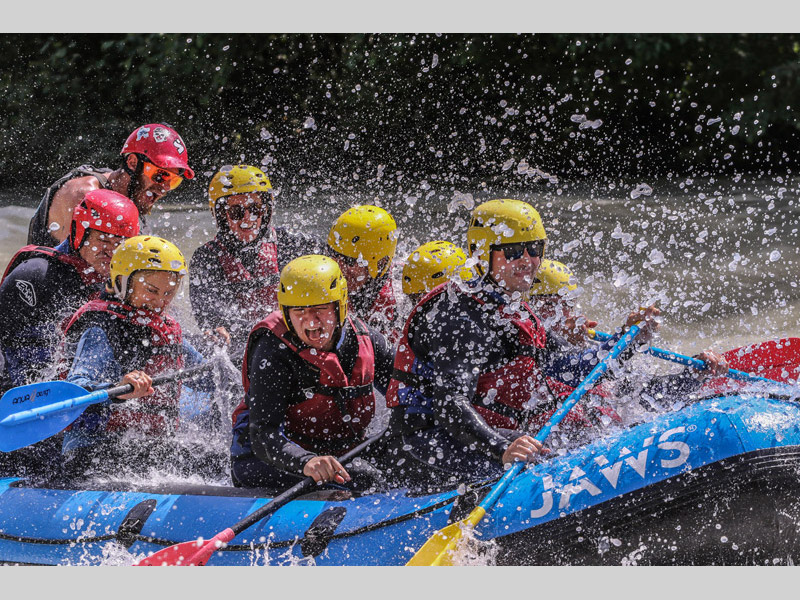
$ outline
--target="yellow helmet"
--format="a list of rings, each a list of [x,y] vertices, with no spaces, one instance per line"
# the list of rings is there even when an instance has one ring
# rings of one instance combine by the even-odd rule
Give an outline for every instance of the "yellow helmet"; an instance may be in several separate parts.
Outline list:
[[[560,262],[547,259],[543,259],[537,272],[530,290],[531,296],[536,296],[557,295],[576,290],[577,286],[573,273],[567,266]]]
[[[214,176],[209,186],[209,206],[212,213],[216,218],[216,207],[219,199],[228,196],[251,193],[265,193],[269,195],[271,200],[272,189],[271,182],[265,173],[255,166],[241,164],[233,166],[223,166]]]
[[[292,329],[286,308],[314,306],[338,301],[339,317],[339,325],[343,323],[347,315],[347,283],[336,261],[328,257],[320,255],[305,255],[290,261],[281,271],[277,297],[279,307],[282,312],[286,326]]]
[[[495,199],[481,204],[473,210],[471,221],[467,233],[468,254],[488,263],[490,246],[547,239],[540,215],[532,206],[522,201],[511,199]],[[479,261],[477,268],[483,271]]]
[[[162,238],[153,236],[136,236],[124,240],[113,253],[110,265],[110,273],[113,291],[120,300],[124,301],[128,291],[130,278],[135,271],[142,270],[165,271],[173,272],[181,276],[188,273],[185,260],[179,249],[172,243]]]
[[[463,266],[467,259],[466,253],[460,248],[450,242],[444,241],[433,241],[422,245],[412,252],[403,268],[402,279],[402,290],[407,295],[427,292],[442,283],[446,282],[452,275],[458,271],[463,279],[468,280],[471,276],[471,272]]]
[[[361,258],[367,262],[370,276],[374,279],[387,272],[395,254],[397,243],[396,222],[389,213],[383,209],[372,205],[363,205],[350,208],[338,218],[330,230],[327,242],[329,247],[340,254],[354,259]],[[383,269],[379,271],[379,262],[388,256],[389,260]]]

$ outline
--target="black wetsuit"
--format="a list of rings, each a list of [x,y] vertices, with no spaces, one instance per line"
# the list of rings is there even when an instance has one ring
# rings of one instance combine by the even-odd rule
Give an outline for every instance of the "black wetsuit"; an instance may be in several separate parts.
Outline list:
[[[88,285],[74,266],[52,257],[35,256],[21,261],[0,284],[0,341],[4,362],[0,392],[37,381],[58,379],[58,368],[55,364],[56,352],[62,340],[61,323],[70,316],[96,292],[100,291],[102,284]],[[47,469],[59,455],[61,442],[59,435],[12,453],[0,453],[0,470],[6,474],[31,475]],[[54,250],[70,253],[69,237]]]
[[[511,362],[522,353],[531,351],[542,374],[573,386],[578,384],[597,363],[597,349],[609,350],[618,339],[618,335],[601,345],[576,353],[562,339],[548,334],[543,348],[525,351],[520,346],[518,329],[501,314],[508,297],[487,283],[475,293],[484,303],[477,302],[473,295],[452,289],[433,298],[411,317],[407,342],[421,366],[417,371],[428,382],[422,393],[411,384],[398,392],[401,404],[393,408],[390,428],[393,435],[387,470],[398,483],[437,487],[462,480],[489,477],[502,473],[501,456],[515,438],[527,432],[517,429],[501,429],[490,426],[475,408],[479,379],[484,373],[491,372]],[[545,385],[538,404],[530,407],[531,412],[553,408],[554,398]]]

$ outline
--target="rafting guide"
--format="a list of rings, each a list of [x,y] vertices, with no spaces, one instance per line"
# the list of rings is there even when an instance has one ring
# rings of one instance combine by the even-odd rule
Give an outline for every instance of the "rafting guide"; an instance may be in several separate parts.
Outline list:
[[[43,246],[56,246],[66,238],[73,210],[88,192],[98,189],[107,189],[122,194],[133,201],[142,220],[151,212],[155,203],[171,190],[177,188],[184,178],[194,179],[194,171],[189,167],[185,145],[176,131],[164,124],[150,124],[139,127],[129,135],[120,152],[121,164],[116,170],[83,165],[65,175],[49,187],[30,222],[28,234],[28,244]]]

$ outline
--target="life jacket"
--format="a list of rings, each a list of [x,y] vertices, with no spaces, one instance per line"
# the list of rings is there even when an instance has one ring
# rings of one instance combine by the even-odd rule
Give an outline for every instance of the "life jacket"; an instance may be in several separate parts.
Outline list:
[[[388,329],[387,333],[391,343],[397,342],[400,333],[394,325],[396,321],[396,299],[394,293],[392,279],[388,278],[379,292],[372,307],[369,321],[373,321],[373,316],[377,322],[378,319],[386,324],[379,329]]]
[[[506,314],[504,303],[498,306],[498,318],[512,324],[516,333],[514,344],[518,354],[506,358],[502,364],[496,365],[481,373],[478,379],[476,392],[471,400],[473,407],[489,425],[495,428],[519,429],[525,425],[529,411],[525,405],[533,398],[551,396],[546,381],[537,364],[537,358],[545,346],[546,334],[538,319],[524,302],[521,307],[529,312],[530,318],[525,318],[518,313]],[[431,414],[431,367],[416,357],[409,343],[409,329],[415,315],[454,284],[445,283],[428,292],[413,309],[405,325],[395,358],[393,374],[386,395],[387,407],[405,406],[407,411]],[[467,295],[483,306],[486,301],[473,294]]]
[[[124,373],[140,369],[152,377],[163,373],[181,369],[184,365],[184,355],[182,345],[182,332],[179,323],[167,315],[163,315],[144,309],[136,309],[114,300],[96,299],[85,304],[71,318],[65,328],[65,334],[70,342],[76,343],[87,328],[95,325],[103,328],[113,349],[115,357]],[[149,435],[163,436],[172,434],[178,426],[180,382],[173,382],[155,387],[155,394],[111,405],[109,418],[104,426],[107,432],[133,430]]]
[[[249,289],[235,292],[233,299],[246,315],[241,315],[252,322],[262,319],[264,315],[272,312],[277,306],[277,287],[279,279],[279,269],[274,229],[269,237],[261,242],[256,267],[252,273],[246,268],[238,257],[215,237],[211,243],[215,249],[226,280],[230,283],[254,282],[254,287]]]
[[[266,332],[276,336],[287,348],[305,361],[319,376],[318,383],[314,387],[302,390],[306,398],[289,407],[284,423],[284,432],[289,439],[308,450],[319,452],[322,447],[325,452],[349,450],[363,440],[365,431],[374,416],[375,402],[373,389],[374,373],[374,350],[368,329],[359,319],[348,317],[347,321],[357,337],[358,353],[352,372],[346,375],[335,353],[298,347],[290,335],[280,311],[276,311],[256,325],[250,334],[244,358],[243,383],[246,394],[250,388],[248,356],[257,339]],[[232,420],[235,430],[247,425],[249,409],[244,399],[234,412]]]
[[[20,264],[24,261],[33,258],[40,257],[50,260],[55,260],[72,267],[79,275],[84,284],[88,287],[94,287],[104,282],[106,277],[99,275],[80,255],[68,253],[69,238],[54,248],[45,246],[27,245],[18,250],[7,266],[0,283]]]
[[[48,218],[53,199],[58,190],[67,182],[78,177],[92,176],[97,179],[101,189],[111,189],[106,176],[114,171],[110,168],[97,168],[90,165],[82,165],[68,173],[51,185],[46,191],[36,211],[30,221],[27,241],[28,245],[49,246],[55,245],[55,240],[50,234]]]
[[[359,289],[348,294],[349,313],[357,316],[386,336],[393,345],[399,339],[400,333],[396,327],[396,299],[394,293],[392,281],[387,275],[384,280],[371,280]]]

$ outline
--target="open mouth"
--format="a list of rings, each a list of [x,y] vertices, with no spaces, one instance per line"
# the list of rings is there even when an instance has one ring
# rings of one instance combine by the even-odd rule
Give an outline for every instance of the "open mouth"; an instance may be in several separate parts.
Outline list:
[[[321,327],[319,328],[312,328],[314,329],[305,328],[304,331],[308,339],[313,342],[322,341],[330,337],[324,331]]]

